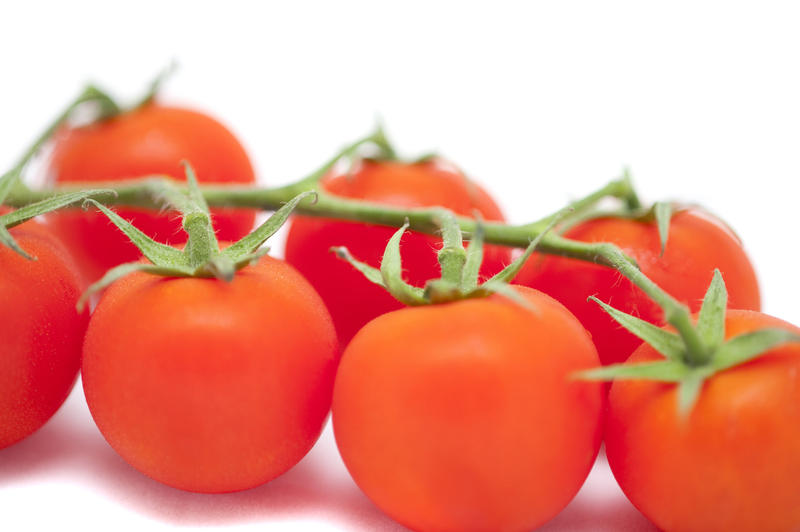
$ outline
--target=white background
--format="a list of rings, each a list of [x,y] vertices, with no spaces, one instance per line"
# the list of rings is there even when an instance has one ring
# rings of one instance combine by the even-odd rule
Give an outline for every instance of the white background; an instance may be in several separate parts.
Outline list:
[[[0,164],[5,169],[53,115],[91,79],[124,99],[133,100],[153,74],[175,58],[181,67],[163,91],[164,100],[207,110],[227,123],[247,146],[262,182],[275,186],[306,174],[345,143],[367,132],[380,115],[400,151],[411,155],[436,149],[494,192],[512,222],[530,221],[618,175],[623,166],[629,165],[644,199],[672,198],[701,203],[727,220],[743,239],[760,276],[765,311],[800,324],[797,295],[797,204],[800,134],[800,18],[790,2],[521,2],[441,3],[406,1],[391,5],[372,2],[296,2],[278,7],[240,2],[139,2],[123,5],[109,2],[16,2],[0,6]],[[0,526],[4,530],[32,529],[73,524],[93,529],[169,529],[179,526],[298,530],[401,530],[356,490],[339,460],[329,430],[305,461],[287,475],[261,488],[224,496],[188,494],[159,485],[132,470],[108,448],[91,422],[79,387],[50,424],[29,439],[0,453]],[[578,498],[546,530],[649,530],[650,526],[623,497],[601,463]]]

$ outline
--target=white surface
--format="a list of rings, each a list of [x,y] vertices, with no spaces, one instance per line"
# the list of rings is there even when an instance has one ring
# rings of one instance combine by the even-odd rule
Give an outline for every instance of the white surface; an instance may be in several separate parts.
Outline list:
[[[293,3],[275,7],[239,2],[139,2],[124,8],[104,2],[18,2],[1,8],[0,166],[5,169],[47,121],[91,78],[123,97],[133,99],[153,74],[175,57],[182,67],[165,89],[164,100],[204,108],[227,122],[247,145],[263,183],[284,184],[308,172],[344,144],[368,131],[379,113],[400,150],[408,155],[437,149],[491,189],[513,222],[532,220],[616,176],[624,165],[630,165],[642,196],[648,200],[674,198],[703,203],[731,223],[744,240],[761,278],[765,311],[800,324],[796,279],[798,179],[800,175],[800,97],[798,12],[791,2],[673,2],[656,5],[642,2],[439,3],[408,1],[390,7],[371,2]],[[105,445],[88,416],[79,388],[64,408],[40,433],[0,454],[0,512],[3,530],[42,529],[76,522],[89,529],[169,529],[179,526],[264,528],[271,530],[398,530],[356,490],[339,461],[329,431],[296,470],[266,486],[236,495],[210,496],[186,494],[161,486],[131,470]],[[622,497],[604,465],[600,463],[576,501],[548,527],[552,530],[646,530],[648,525]]]

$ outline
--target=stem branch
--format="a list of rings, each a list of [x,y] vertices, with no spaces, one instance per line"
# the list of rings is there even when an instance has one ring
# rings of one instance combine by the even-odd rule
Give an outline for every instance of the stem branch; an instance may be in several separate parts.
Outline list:
[[[200,187],[200,191],[210,207],[256,208],[275,211],[303,190],[316,190],[319,199],[316,203],[302,202],[295,211],[300,214],[400,227],[408,220],[410,230],[431,234],[440,233],[442,211],[441,207],[409,209],[334,196],[319,188],[318,180],[324,172],[317,171],[307,178],[291,185],[275,188],[209,185]],[[665,320],[676,328],[696,358],[703,357],[705,351],[699,338],[691,323],[688,309],[664,291],[642,273],[631,258],[626,256],[618,247],[608,243],[587,243],[568,239],[548,232],[540,241],[537,251],[596,263],[614,268],[641,289],[664,309]],[[104,203],[157,209],[159,192],[163,202],[165,189],[172,192],[180,188],[174,182],[163,176],[155,176],[144,179],[111,183],[91,183],[96,187],[112,189],[117,195],[106,199]],[[524,248],[545,229],[563,210],[535,222],[522,225],[511,225],[495,222],[484,222],[485,242]],[[624,178],[611,182],[600,189],[572,203],[568,208],[578,212],[605,197],[612,196],[628,201],[634,198],[629,180]],[[46,198],[80,190],[86,187],[77,185],[56,187],[48,190],[14,189],[5,202],[13,206],[23,206]],[[476,220],[455,215],[454,221],[463,232],[470,234],[476,232]],[[352,153],[356,147],[375,139],[370,136],[344,149],[343,152]],[[336,161],[331,161],[322,167],[329,169]]]

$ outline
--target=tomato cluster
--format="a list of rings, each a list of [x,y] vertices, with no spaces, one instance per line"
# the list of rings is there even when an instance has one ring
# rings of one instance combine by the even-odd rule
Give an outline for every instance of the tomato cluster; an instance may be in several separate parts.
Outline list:
[[[12,229],[9,234],[38,261],[30,261],[0,246],[2,369],[0,373],[0,449],[17,442],[39,428],[65,400],[80,368],[88,407],[105,440],[133,467],[173,488],[210,493],[242,490],[267,482],[293,467],[315,443],[330,411],[338,450],[355,482],[380,509],[403,525],[422,531],[518,531],[534,529],[555,516],[577,493],[593,465],[602,440],[614,475],[633,504],[664,530],[798,530],[800,516],[800,343],[783,344],[742,365],[708,375],[688,419],[676,409],[678,389],[673,383],[620,379],[609,388],[574,375],[607,363],[661,361],[665,355],[622,328],[588,297],[593,296],[656,326],[666,326],[663,308],[611,267],[537,253],[527,260],[515,284],[487,297],[466,296],[426,306],[406,307],[329,250],[343,244],[368,267],[378,267],[393,229],[365,223],[297,215],[292,220],[283,260],[260,256],[226,280],[208,276],[161,276],[156,267],[121,277],[104,292],[92,314],[75,310],[82,288],[112,267],[140,259],[141,253],[101,213],[63,210]],[[115,181],[157,174],[182,180],[181,160],[188,158],[202,181],[254,184],[254,171],[241,145],[225,127],[202,113],[151,103],[98,123],[57,132],[49,176],[55,184]],[[606,216],[582,221],[563,234],[574,241],[616,243],[648,278],[697,313],[715,270],[722,271],[729,293],[725,337],[769,327],[800,333],[800,329],[760,313],[760,291],[751,265],[737,237],[719,221],[693,207],[672,214],[666,246],[654,219]],[[444,207],[461,216],[503,222],[503,214],[487,192],[440,159],[405,162],[390,157],[358,160],[345,172],[328,172],[319,183],[320,192],[335,197],[403,208]],[[442,238],[410,232],[402,238],[403,280],[419,289],[438,276]],[[160,243],[184,244],[177,214],[124,208],[118,213]],[[252,210],[212,210],[217,239],[234,242],[248,233],[255,219]],[[489,278],[511,263],[510,247],[487,245],[479,277]],[[130,270],[145,270],[146,262],[132,263]]]

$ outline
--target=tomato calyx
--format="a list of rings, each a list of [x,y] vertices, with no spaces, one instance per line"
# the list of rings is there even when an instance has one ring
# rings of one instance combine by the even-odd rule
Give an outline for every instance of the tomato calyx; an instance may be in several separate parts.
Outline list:
[[[208,205],[200,191],[196,176],[190,164],[184,160],[187,182],[185,189],[169,181],[153,181],[151,193],[157,198],[182,213],[182,227],[189,237],[185,246],[181,249],[155,241],[112,210],[93,199],[85,200],[84,207],[91,205],[98,209],[121,231],[127,236],[149,262],[136,262],[124,263],[109,270],[101,279],[90,286],[78,301],[78,310],[82,309],[91,295],[102,290],[120,278],[137,271],[168,277],[191,277],[216,278],[230,283],[237,271],[256,261],[268,252],[270,248],[262,246],[285,222],[293,210],[303,199],[317,196],[313,191],[302,192],[289,201],[252,232],[230,246],[221,249],[215,234]]]
[[[484,226],[479,217],[466,250],[463,244],[463,235],[455,215],[447,209],[438,209],[434,218],[441,229],[443,245],[437,255],[441,270],[441,277],[427,281],[424,287],[413,286],[403,279],[400,243],[403,235],[410,225],[408,220],[391,237],[384,252],[379,269],[375,268],[355,258],[346,247],[341,246],[330,248],[337,257],[348,262],[370,281],[384,288],[394,297],[405,305],[412,306],[445,303],[464,299],[486,297],[492,294],[500,294],[526,307],[531,307],[530,303],[507,284],[515,277],[541,240],[560,219],[556,217],[529,244],[523,254],[502,270],[484,282],[479,283],[479,272],[483,260]]]
[[[738,335],[725,341],[725,319],[728,295],[721,273],[716,270],[704,299],[694,327],[700,346],[690,345],[682,336],[620,311],[593,297],[589,298],[598,304],[619,324],[651,346],[663,356],[664,360],[632,364],[623,363],[611,365],[578,373],[577,377],[590,380],[611,381],[620,379],[647,380],[678,384],[678,410],[682,416],[688,415],[699,396],[705,381],[714,375],[752,360],[785,343],[800,342],[800,335],[783,329],[766,328]]]

